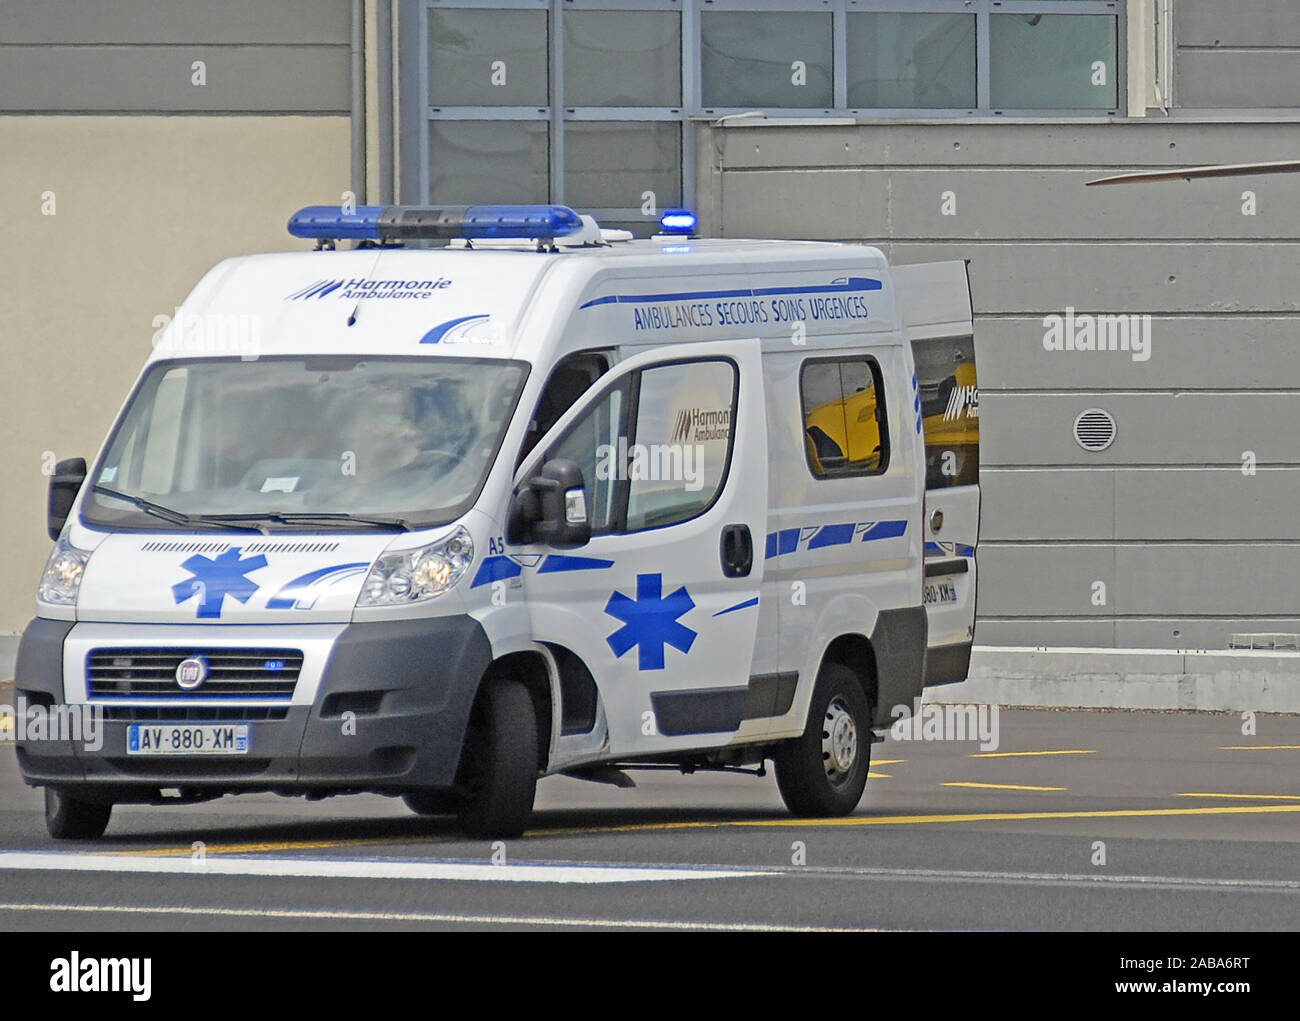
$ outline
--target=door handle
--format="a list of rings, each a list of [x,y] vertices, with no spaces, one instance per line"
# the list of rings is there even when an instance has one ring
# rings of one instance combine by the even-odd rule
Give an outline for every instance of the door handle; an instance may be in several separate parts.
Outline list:
[[[750,530],[746,524],[733,524],[724,527],[721,534],[721,556],[723,572],[726,577],[744,577],[749,575],[753,564],[753,545]]]

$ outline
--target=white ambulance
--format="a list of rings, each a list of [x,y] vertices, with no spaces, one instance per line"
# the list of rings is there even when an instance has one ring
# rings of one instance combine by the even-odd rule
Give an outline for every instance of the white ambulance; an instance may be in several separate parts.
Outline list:
[[[969,290],[964,262],[889,269],[879,249],[844,244],[694,238],[688,213],[665,216],[663,235],[636,241],[561,206],[306,208],[290,220],[290,233],[317,241],[316,250],[227,259],[201,280],[150,357],[95,461],[62,460],[50,485],[49,535],[56,540],[20,650],[14,693],[28,705],[100,713],[103,743],[26,739],[17,748],[25,781],[45,788],[47,827],[56,838],[98,838],[115,803],[183,803],[251,791],[316,797],[365,791],[400,797],[417,813],[454,813],[470,835],[512,836],[525,830],[539,777],[556,774],[628,785],[627,768],[762,771],[771,758],[782,797],[794,813],[822,816],[853,812],[865,788],[872,740],[925,686],[964,678],[973,636],[978,518],[978,407]]]

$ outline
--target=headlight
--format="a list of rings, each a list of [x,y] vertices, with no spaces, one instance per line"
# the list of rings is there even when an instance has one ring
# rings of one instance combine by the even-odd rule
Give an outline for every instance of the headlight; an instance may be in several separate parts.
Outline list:
[[[60,537],[48,561],[38,592],[38,598],[48,604],[75,605],[79,588],[90,553],[73,547],[66,539]]]
[[[358,606],[400,605],[431,598],[454,586],[465,573],[473,561],[474,549],[470,533],[462,525],[446,538],[423,547],[383,554],[369,573],[357,602]]]

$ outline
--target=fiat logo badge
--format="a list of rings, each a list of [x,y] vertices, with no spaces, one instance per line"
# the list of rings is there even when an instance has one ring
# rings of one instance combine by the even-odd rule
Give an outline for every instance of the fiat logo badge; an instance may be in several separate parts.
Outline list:
[[[208,679],[209,667],[207,660],[201,656],[185,658],[178,665],[175,672],[175,679],[178,686],[184,690],[193,690],[201,686]]]

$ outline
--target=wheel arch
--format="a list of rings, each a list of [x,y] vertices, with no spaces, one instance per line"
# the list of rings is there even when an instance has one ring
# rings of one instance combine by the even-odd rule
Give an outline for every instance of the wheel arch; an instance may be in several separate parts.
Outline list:
[[[493,660],[482,675],[475,696],[475,704],[492,681],[503,678],[517,681],[525,686],[534,704],[538,746],[538,769],[543,772],[548,764],[557,726],[559,702],[558,695],[558,679],[554,662],[543,648],[508,653]]]

